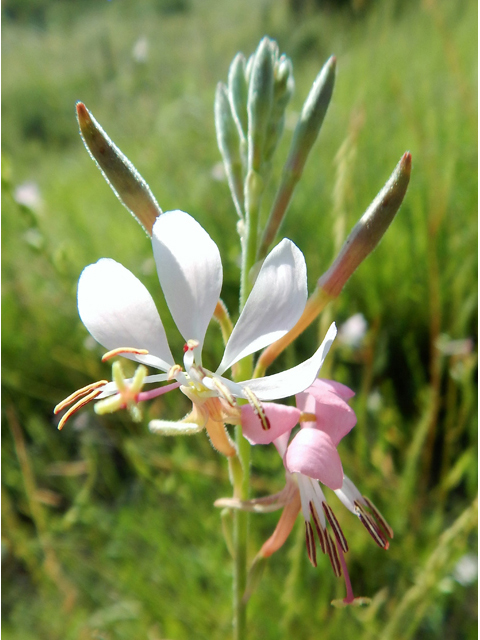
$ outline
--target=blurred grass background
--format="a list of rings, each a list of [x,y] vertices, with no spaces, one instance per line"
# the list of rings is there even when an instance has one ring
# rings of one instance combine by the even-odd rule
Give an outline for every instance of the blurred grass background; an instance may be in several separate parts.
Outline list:
[[[301,521],[285,547],[270,560],[261,585],[250,602],[251,638],[343,639],[476,638],[476,456],[477,200],[476,3],[443,0],[323,3],[270,0],[111,0],[7,0],[3,3],[2,184],[3,347],[2,514],[2,629],[5,640],[225,638],[231,634],[231,565],[213,500],[230,493],[226,465],[203,436],[164,440],[147,432],[147,419],[157,416],[183,417],[189,404],[177,393],[153,402],[140,426],[123,414],[99,418],[87,407],[59,434],[51,408],[78,387],[110,375],[76,313],[76,282],[83,267],[105,255],[120,261],[142,279],[158,303],[175,354],[183,346],[162,301],[148,239],[115,198],[84,150],[73,113],[75,100],[82,100],[147,180],[164,210],[180,208],[195,216],[219,245],[225,269],[223,297],[235,316],[238,290],[236,218],[226,184],[220,178],[212,110],[216,83],[227,78],[228,67],[237,50],[249,55],[266,33],[293,59],[296,87],[274,173],[278,177],[298,111],[322,63],[334,52],[339,63],[333,102],[282,230],[306,253],[310,287],[330,264],[336,247],[385,182],[405,149],[413,153],[413,173],[404,205],[380,247],[356,273],[324,319],[342,323],[357,312],[364,315],[369,330],[358,348],[337,340],[324,373],[354,388],[358,425],[340,447],[345,471],[382,511],[396,532],[388,553],[377,548],[355,518],[333,497],[330,501],[351,545],[347,560],[356,594],[374,598],[369,608],[336,610],[328,604],[344,592],[324,557],[315,571],[308,563]],[[282,463],[272,448],[256,447],[253,460],[254,493],[260,495],[283,487]],[[251,517],[252,557],[274,528],[278,513]],[[319,330],[311,328],[282,359],[290,366],[311,353]],[[222,354],[218,331],[211,327],[205,360],[213,369]]]

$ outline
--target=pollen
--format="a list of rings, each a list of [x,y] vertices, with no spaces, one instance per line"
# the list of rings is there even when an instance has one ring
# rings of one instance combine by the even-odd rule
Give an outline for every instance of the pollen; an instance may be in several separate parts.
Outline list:
[[[106,380],[101,380],[90,384],[76,391],[66,398],[61,402],[54,407],[54,414],[57,414],[66,407],[73,403],[83,396],[84,396],[96,389],[99,389],[109,382]]]
[[[263,429],[265,432],[271,428],[270,422],[265,412],[261,403],[257,397],[248,387],[244,387],[244,392],[250,405],[260,421]]]
[[[87,404],[96,398],[101,392],[101,388],[97,388],[87,395],[80,400],[69,409],[64,415],[60,421],[58,425],[58,430],[62,430],[63,426],[64,426],[71,416]],[[57,413],[57,409],[59,405],[57,405],[54,412]]]
[[[178,374],[182,371],[182,367],[180,365],[176,364],[171,367],[171,368],[168,372],[167,376],[167,380],[170,380],[175,379]]]
[[[129,354],[142,355],[148,355],[148,350],[130,347],[121,347],[112,350],[104,354],[102,358],[102,362],[105,362],[110,359],[119,355]]]

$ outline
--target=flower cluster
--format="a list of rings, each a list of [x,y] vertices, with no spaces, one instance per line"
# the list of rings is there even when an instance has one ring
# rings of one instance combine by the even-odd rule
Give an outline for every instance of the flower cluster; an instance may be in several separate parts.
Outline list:
[[[352,230],[328,270],[318,280],[308,300],[306,266],[302,252],[290,239],[284,239],[271,249],[324,120],[334,87],[336,60],[332,55],[316,78],[301,110],[280,181],[268,215],[263,215],[266,187],[271,177],[272,159],[285,126],[286,108],[294,88],[292,63],[271,39],[265,37],[248,60],[239,52],[230,66],[227,84],[219,83],[214,103],[217,139],[238,220],[241,251],[240,314],[234,328],[221,298],[223,275],[219,250],[213,240],[194,218],[181,210],[162,212],[146,182],[116,146],[82,103],[77,104],[78,123],[85,145],[115,194],[150,236],[159,280],[169,311],[184,341],[182,364],[173,357],[157,307],[144,285],[126,267],[107,257],[84,268],[78,283],[78,312],[90,335],[107,350],[104,361],[120,355],[139,364],[132,378],[126,379],[119,361],[112,363],[112,381],[99,380],[73,393],[55,408],[55,414],[67,409],[58,424],[60,430],[73,414],[93,400],[98,415],[127,408],[134,420],[141,420],[141,403],[178,389],[192,402],[192,410],[181,420],[154,419],[149,422],[150,431],[166,435],[185,435],[206,431],[214,448],[228,458],[234,497],[217,500],[216,505],[236,510],[235,623],[239,638],[245,625],[245,609],[248,592],[246,573],[247,525],[241,510],[258,512],[284,509],[274,533],[263,545],[252,568],[280,548],[288,536],[300,511],[303,515],[308,556],[312,565],[317,566],[317,542],[329,559],[336,576],[344,576],[347,592],[342,605],[366,601],[354,597],[344,556],[348,549],[346,537],[320,485],[333,490],[348,510],[357,516],[379,547],[387,550],[393,531],[371,501],[361,494],[344,472],[337,447],[357,422],[348,400],[355,394],[343,384],[317,378],[337,331],[333,322],[320,346],[306,361],[282,372],[264,375],[275,358],[338,296],[354,271],[377,245],[398,211],[408,186],[412,155],[405,153],[386,184]],[[250,448],[245,439],[255,446],[273,444],[284,462],[286,487],[276,495],[250,500],[248,487]],[[211,319],[219,322],[226,350],[216,369],[203,363],[202,350]],[[295,397],[296,404],[280,404],[274,401]],[[263,349],[253,369],[251,356]],[[230,436],[229,425],[235,425],[235,440]],[[149,374],[148,366],[161,373]]]
[[[215,501],[217,506],[234,508],[257,512],[268,512],[283,508],[283,513],[273,534],[264,544],[259,553],[259,557],[268,557],[280,548],[287,538],[300,511],[304,517],[306,545],[309,559],[313,566],[317,567],[317,559],[314,529],[317,534],[322,552],[328,556],[336,577],[344,576],[348,593],[341,604],[365,603],[366,598],[354,598],[344,556],[348,549],[347,541],[339,523],[327,501],[319,483],[333,490],[347,509],[357,516],[375,542],[383,549],[388,549],[389,545],[387,538],[393,538],[393,531],[379,511],[368,498],[362,495],[349,478],[345,475],[337,448],[341,440],[356,425],[356,415],[346,402],[355,394],[348,387],[335,381],[316,379],[310,387],[296,395],[296,408],[274,403],[263,403],[263,410],[272,427],[267,431],[260,428],[254,412],[250,406],[242,407],[242,426],[245,437],[253,444],[274,444],[284,463],[286,475],[286,483],[283,490],[274,495],[247,501],[227,498]],[[292,428],[298,424],[300,429],[291,440]],[[334,535],[332,539],[327,526],[327,522]]]
[[[346,402],[354,393],[340,383],[318,379],[317,375],[336,334],[335,324],[331,326],[322,344],[309,359],[293,368],[273,375],[236,382],[222,375],[240,360],[277,340],[294,326],[304,309],[307,293],[305,260],[301,252],[291,241],[285,239],[271,251],[263,263],[252,291],[226,344],[223,358],[214,373],[202,363],[202,346],[221,293],[222,267],[218,248],[205,230],[189,215],[179,210],[162,214],[153,226],[152,245],[159,278],[170,312],[185,341],[183,367],[175,363],[160,316],[149,292],[133,274],[114,260],[104,258],[84,269],[78,282],[78,311],[84,325],[97,342],[109,350],[104,359],[120,355],[138,362],[139,366],[133,378],[125,381],[118,361],[113,364],[113,382],[99,381],[77,392],[56,407],[56,413],[71,404],[59,427],[76,411],[92,400],[97,400],[96,412],[104,413],[126,408],[138,419],[138,404],[178,388],[192,401],[192,411],[180,421],[151,420],[150,430],[167,435],[195,433],[205,428],[214,447],[228,457],[236,455],[236,447],[225,428],[225,424],[241,424],[243,434],[253,445],[273,443],[282,457],[286,472],[286,485],[283,491],[266,499],[242,501],[232,499],[218,500],[217,505],[256,511],[284,508],[284,512],[272,537],[263,546],[259,554],[266,558],[279,548],[287,537],[301,509],[305,522],[307,550],[311,563],[316,566],[315,528],[323,552],[327,554],[337,577],[344,573],[347,585],[346,603],[354,601],[343,555],[348,549],[344,534],[320,487],[319,482],[334,490],[348,509],[357,515],[379,546],[386,549],[393,532],[373,504],[361,495],[343,471],[337,448],[340,441],[356,423],[355,414]],[[296,407],[270,402],[296,395]],[[146,383],[168,383],[143,392]],[[146,365],[164,373],[147,376]],[[292,430],[298,423],[302,427],[289,443]],[[333,540],[327,528],[327,521],[335,535]]]
[[[205,230],[188,213],[173,211],[161,215],[153,227],[152,245],[160,283],[173,319],[185,340],[183,369],[173,358],[161,320],[152,297],[142,283],[122,265],[111,259],[102,259],[84,269],[78,282],[78,309],[81,320],[94,339],[109,350],[104,359],[120,354],[141,364],[132,380],[124,380],[119,366],[114,367],[114,381],[98,381],[72,395],[56,407],[56,412],[72,405],[59,424],[60,429],[72,414],[91,400],[99,400],[95,408],[98,413],[137,408],[138,403],[178,388],[193,402],[192,412],[180,421],[152,420],[149,429],[168,435],[194,433],[205,428],[214,446],[226,456],[235,456],[235,448],[223,424],[239,424],[242,415],[236,399],[248,401],[257,415],[262,415],[261,402],[292,396],[308,387],[315,379],[336,334],[335,324],[331,326],[322,344],[309,359],[291,369],[273,375],[237,382],[222,375],[234,364],[285,335],[297,322],[305,306],[307,294],[306,269],[303,254],[291,241],[284,239],[266,258],[245,306],[226,344],[223,357],[215,373],[203,366],[202,349],[207,329],[219,300],[222,284],[222,266],[218,248]],[[171,382],[149,391],[141,391],[145,383]],[[145,364],[165,373],[146,376]]]

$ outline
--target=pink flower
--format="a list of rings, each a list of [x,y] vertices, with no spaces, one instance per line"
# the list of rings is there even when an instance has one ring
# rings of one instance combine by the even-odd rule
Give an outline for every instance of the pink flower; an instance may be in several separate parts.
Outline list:
[[[376,543],[382,548],[387,549],[389,545],[386,537],[393,537],[392,529],[368,498],[363,497],[350,479],[345,475],[337,448],[342,438],[352,429],[356,422],[355,414],[347,402],[354,394],[348,387],[333,381],[316,379],[311,387],[296,396],[297,408],[271,403],[262,403],[262,410],[271,427],[265,431],[255,409],[250,406],[242,406],[242,426],[245,437],[254,444],[265,444],[273,442],[283,459],[286,471],[286,484],[284,489],[276,495],[249,501],[223,500],[217,502],[217,506],[228,506],[260,512],[272,511],[283,507],[283,513],[272,536],[265,542],[259,553],[259,557],[268,557],[280,548],[286,540],[300,511],[304,516],[307,552],[313,566],[317,566],[315,531],[319,540],[322,552],[328,555],[335,574],[339,578],[343,573],[346,584],[347,594],[342,604],[360,603],[361,599],[354,598],[344,556],[348,549],[347,541],[333,511],[327,502],[319,482],[333,490],[348,509],[358,517]],[[289,443],[291,431],[298,422],[301,428]]]

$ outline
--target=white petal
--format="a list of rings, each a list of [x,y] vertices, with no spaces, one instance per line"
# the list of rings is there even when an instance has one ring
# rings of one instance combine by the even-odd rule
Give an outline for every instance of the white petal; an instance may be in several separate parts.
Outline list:
[[[130,359],[167,371],[174,363],[173,357],[169,348],[164,328],[154,302],[144,285],[127,269],[113,259],[100,259],[97,263],[90,265],[84,269],[79,279],[77,297],[79,315],[86,328],[95,339],[108,350],[125,347],[141,348],[150,351],[148,356],[126,355]]]
[[[307,281],[305,260],[301,251],[289,239],[285,239],[270,252],[262,266],[256,281],[238,321],[228,341],[222,361],[217,371],[221,374],[236,362],[246,356],[259,350],[284,336],[297,322],[305,307],[307,296]]]
[[[358,515],[355,510],[355,506],[354,501],[357,501],[364,505],[365,501],[363,497],[357,488],[347,476],[343,476],[343,484],[341,488],[334,491],[346,508],[356,515]]]
[[[323,342],[313,356],[299,365],[282,372],[261,378],[254,379],[243,382],[230,384],[229,388],[235,396],[245,397],[243,393],[239,393],[246,385],[261,400],[266,401],[279,399],[291,396],[301,392],[308,388],[314,382],[335,337],[336,333],[336,328],[335,323],[332,323]],[[225,383],[225,378],[221,380]]]
[[[186,341],[191,339],[198,340],[201,348],[208,325],[212,317],[219,298],[222,284],[222,266],[219,252],[215,243],[197,221],[189,215],[181,211],[171,211],[159,216],[153,227],[152,243],[159,279],[171,314],[180,332]]]

